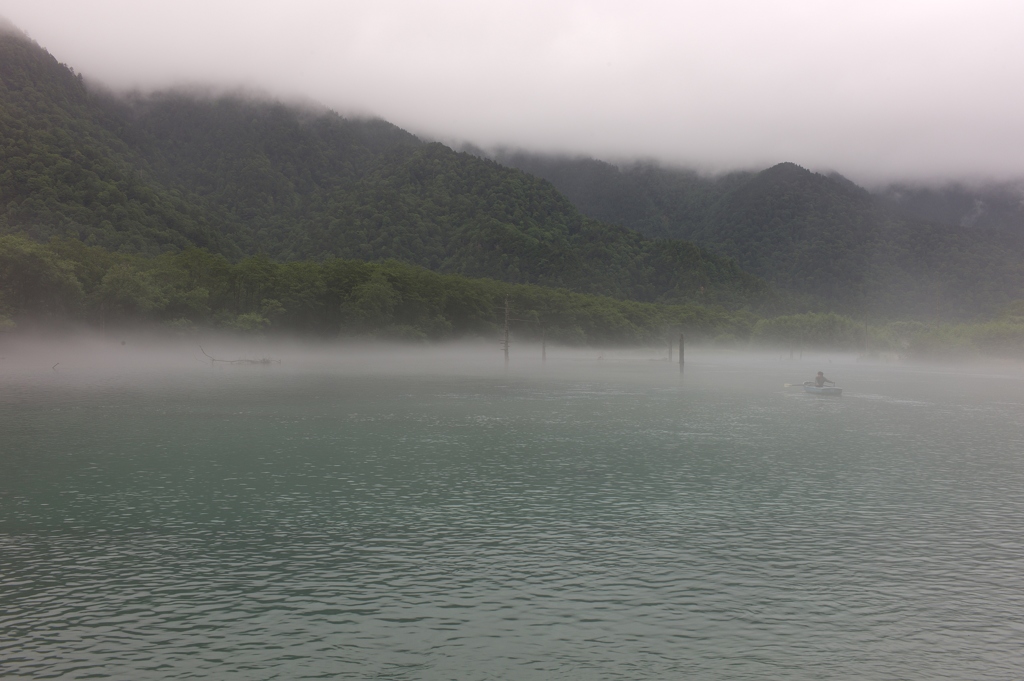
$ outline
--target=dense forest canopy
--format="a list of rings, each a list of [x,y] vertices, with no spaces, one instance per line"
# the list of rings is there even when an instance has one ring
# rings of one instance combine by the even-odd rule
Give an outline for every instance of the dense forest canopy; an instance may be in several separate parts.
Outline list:
[[[58,235],[117,251],[155,255],[196,245],[234,260],[261,253],[276,261],[331,257],[368,260],[395,259],[447,273],[569,288],[578,291],[647,301],[717,303],[733,306],[777,304],[765,282],[741,270],[735,261],[676,239],[651,239],[627,229],[586,218],[546,180],[434,143],[426,143],[382,120],[347,119],[329,112],[231,96],[211,97],[182,92],[120,97],[84,85],[82,79],[24,36],[8,33],[0,38],[0,231],[45,240]]]
[[[977,195],[903,187],[872,194],[837,175],[820,175],[791,164],[714,178],[642,164],[621,168],[591,160],[505,155],[497,161],[424,141],[382,120],[347,119],[331,112],[233,96],[212,97],[186,91],[119,97],[92,86],[20,33],[0,31],[0,329],[71,321],[111,327],[142,321],[184,329],[223,328],[246,332],[292,332],[331,337],[350,334],[413,339],[491,337],[507,296],[526,320],[522,335],[544,329],[554,341],[573,343],[659,343],[679,329],[716,343],[768,342],[794,347],[809,341],[860,349],[925,347],[1020,348],[1024,322],[1015,300],[1024,299],[1024,229],[1017,229],[1012,189],[991,190],[979,205]],[[969,317],[982,322],[962,327],[948,322]],[[886,323],[899,316],[931,321]]]
[[[742,267],[783,290],[803,295],[807,306],[875,317],[969,318],[990,314],[1024,294],[1024,195],[1020,187],[1006,185],[969,188],[963,185],[940,187],[893,186],[871,192],[836,174],[817,174],[787,162],[759,172],[739,172],[716,177],[649,164],[617,166],[591,159],[505,152],[495,157],[503,163],[548,179],[588,217],[627,227],[650,237],[686,239],[738,261]]]
[[[515,342],[541,340],[564,345],[666,345],[681,332],[692,342],[730,348],[749,346],[794,351],[805,348],[836,348],[864,353],[887,352],[908,355],[980,352],[1017,357],[1024,353],[1024,300],[1006,307],[997,318],[973,325],[905,323],[870,324],[833,313],[808,313],[764,318],[752,312],[705,305],[645,303],[577,293],[561,289],[442,274],[394,260],[374,262],[333,258],[278,263],[258,254],[233,263],[221,255],[193,247],[152,257],[114,252],[72,239],[54,239],[43,245],[21,236],[0,236],[0,343],[5,331],[72,328],[81,324],[119,334],[127,327],[158,327],[178,334],[197,337],[216,329],[247,334],[293,334],[342,342],[351,337],[415,341],[475,338],[496,345],[503,329],[505,305],[510,305]]]
[[[8,235],[0,238],[0,329],[17,325],[26,328],[85,324],[101,328],[121,328],[140,324],[161,325],[184,331],[217,328],[242,332],[285,332],[326,339],[351,336],[414,340],[441,340],[466,337],[496,340],[503,325],[506,300],[512,308],[517,336],[571,344],[658,344],[682,330],[701,340],[747,338],[758,317],[747,311],[729,311],[719,306],[651,304],[576,293],[562,289],[442,274],[394,260],[371,262],[333,258],[277,263],[260,254],[232,263],[222,255],[194,247],[153,256],[114,252],[67,238],[40,244],[22,236]]]

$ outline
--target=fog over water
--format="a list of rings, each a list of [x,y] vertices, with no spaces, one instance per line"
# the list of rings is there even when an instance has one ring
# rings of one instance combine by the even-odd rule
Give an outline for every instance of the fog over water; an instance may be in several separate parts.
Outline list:
[[[568,679],[761,678],[1006,679],[1024,665],[1024,635],[1015,624],[1024,601],[1024,503],[1024,369],[1017,362],[940,365],[871,362],[839,353],[778,354],[688,348],[685,370],[667,362],[666,349],[566,349],[513,344],[508,371],[496,343],[385,347],[209,337],[201,341],[108,336],[50,340],[7,337],[0,348],[0,670],[2,678],[228,678]],[[840,399],[809,395],[791,386],[822,370],[845,389]],[[221,359],[281,360],[265,364],[212,364],[202,353]]]
[[[0,331],[0,679],[622,679],[1010,679],[1024,666],[1024,364],[1018,361],[918,362],[849,353],[687,345],[685,365],[665,347],[583,348],[513,341],[507,364],[497,339],[414,345],[351,339],[325,341],[176,331],[30,333]],[[240,90],[384,118],[430,140],[622,159],[649,159],[716,172],[792,161],[817,171],[836,170],[860,182],[1024,179],[1023,3],[918,0],[839,2],[729,0],[717,3],[309,1],[140,3],[123,1],[0,0],[0,13],[97,86],[147,93],[182,86],[213,93]],[[841,398],[808,393],[800,385],[820,371],[843,388]]]
[[[418,134],[454,143],[590,155],[613,161],[646,158],[713,171],[766,167],[787,160],[819,171],[836,170],[861,182],[973,178],[1015,180],[1024,177],[1024,139],[1018,123],[1024,116],[1024,92],[1011,84],[1024,81],[1024,41],[1019,40],[1024,4],[997,0],[823,2],[735,0],[715,3],[529,1],[525,2],[308,1],[139,3],[122,0],[0,0],[0,12],[85,76],[115,88],[151,90],[186,85],[255,89],[289,99],[320,102],[340,112],[378,115]]]

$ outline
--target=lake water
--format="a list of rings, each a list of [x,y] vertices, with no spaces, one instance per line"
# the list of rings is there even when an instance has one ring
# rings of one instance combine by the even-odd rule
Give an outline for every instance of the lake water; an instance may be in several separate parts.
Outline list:
[[[212,367],[193,360],[157,360],[143,353],[94,357],[11,355],[0,362],[0,675],[4,678],[240,679],[382,678],[395,679],[1014,679],[1024,667],[1024,373],[1016,367],[946,368],[868,364],[826,355],[793,363],[782,357],[691,353],[685,373],[647,353],[550,352],[548,365],[515,357],[507,375],[497,355],[451,349],[334,358],[281,350],[281,365]],[[782,385],[810,378],[820,368],[846,388],[842,398],[812,397]]]

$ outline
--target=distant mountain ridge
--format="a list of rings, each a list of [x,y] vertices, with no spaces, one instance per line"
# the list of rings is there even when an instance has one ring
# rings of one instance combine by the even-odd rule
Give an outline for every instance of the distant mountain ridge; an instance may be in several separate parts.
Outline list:
[[[0,34],[0,232],[19,232],[40,240],[65,234],[102,247],[153,254],[197,244],[236,259],[259,252],[280,260],[333,256],[366,259],[395,258],[443,272],[554,286],[638,300],[745,304],[771,295],[765,283],[742,271],[734,261],[680,240],[654,239],[585,217],[546,180],[437,144],[426,143],[383,120],[356,120],[272,102],[171,92],[148,96],[119,97],[86,87],[82,78],[23,35],[10,31]]]
[[[994,183],[972,186],[961,183],[951,183],[939,186],[917,186],[900,183],[887,185],[873,193],[892,212],[906,217],[959,227],[997,229],[1013,231],[1024,231],[1024,183]]]
[[[186,92],[120,97],[87,86],[80,77],[18,31],[0,29],[0,232],[24,233],[40,241],[65,234],[108,249],[154,254],[198,245],[236,260],[258,253],[283,261],[334,256],[372,260],[392,258],[448,273],[552,286],[645,301],[772,305],[773,309],[836,310],[857,315],[966,318],[989,314],[1024,296],[1024,206],[1014,187],[890,187],[871,193],[839,175],[819,175],[791,163],[713,178],[645,163],[620,167],[594,160],[505,153],[489,159],[423,141],[386,121],[347,119],[332,113],[234,96],[208,97]]]
[[[852,312],[897,316],[949,316],[965,318],[990,313],[1024,296],[1024,202],[1014,186],[970,188],[958,184],[939,189],[896,185],[872,193],[838,174],[821,175],[787,162],[759,172],[739,172],[711,178],[692,171],[641,164],[619,167],[593,159],[504,152],[494,155],[497,161],[548,179],[587,216],[620,225],[650,236],[687,239],[720,254],[735,258],[743,268],[784,289],[807,296],[807,305],[824,303]]]

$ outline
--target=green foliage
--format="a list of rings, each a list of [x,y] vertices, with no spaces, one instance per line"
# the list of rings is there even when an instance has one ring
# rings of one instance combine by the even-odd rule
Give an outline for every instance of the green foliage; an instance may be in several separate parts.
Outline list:
[[[225,327],[231,329],[250,333],[263,330],[270,325],[270,321],[259,313],[253,312],[238,315],[225,323]]]
[[[145,166],[115,133],[118,123],[106,117],[84,86],[81,78],[21,34],[0,33],[0,230],[19,229],[40,240],[53,235],[71,235],[109,248],[154,253],[191,244],[226,248],[213,234],[203,216],[179,196],[153,182]]]
[[[518,337],[572,343],[660,343],[681,329],[697,339],[727,334],[746,338],[757,319],[749,311],[731,312],[719,306],[651,304],[576,293],[562,289],[440,274],[395,260],[372,263],[340,259],[278,263],[259,255],[231,265],[221,256],[194,249],[152,257],[113,253],[64,238],[40,245],[19,236],[0,237],[0,280],[7,295],[4,317],[13,321],[56,315],[105,326],[143,322],[165,324],[174,328],[217,327],[249,333],[291,332],[324,337],[350,335],[411,340],[436,340],[464,337],[496,337],[503,321],[505,298],[512,301]]]
[[[222,306],[221,295],[235,295],[243,313],[259,312],[266,289],[278,286],[264,276],[268,263],[332,258],[370,260],[395,259],[447,273],[570,288],[578,291],[648,301],[713,303],[733,307],[770,305],[774,298],[765,283],[743,271],[732,261],[682,242],[646,239],[632,231],[586,219],[548,181],[436,144],[428,144],[384,121],[345,119],[335,114],[234,97],[212,98],[181,92],[122,99],[86,88],[78,77],[24,37],[0,35],[0,193],[0,232],[19,232],[43,241],[55,235],[123,254],[171,254],[197,246],[243,263],[225,292],[205,285],[209,296],[183,297],[182,282],[167,294],[182,315],[193,314],[203,305]],[[320,276],[308,267],[277,272],[295,280],[277,299],[295,316],[304,305],[288,297],[301,288],[310,305],[307,276]],[[76,265],[83,285],[113,260],[96,254]],[[379,315],[368,302],[345,310],[347,315]]]
[[[903,325],[896,331],[891,324],[882,329],[884,336],[895,337],[895,346],[904,355],[910,357],[943,357],[981,354],[993,356],[1024,358],[1024,318],[1011,317],[973,324],[940,324],[930,325],[920,324],[910,327]]]
[[[111,267],[103,277],[93,293],[93,305],[100,309],[105,318],[114,317],[133,319],[145,318],[148,312],[163,308],[167,301],[161,290],[155,285],[149,272],[140,271],[128,264],[119,263]]]
[[[1024,321],[1024,300],[1015,300],[1004,306],[1000,311],[999,318],[1005,320],[1020,321]]]
[[[693,172],[641,164],[620,168],[594,160],[511,154],[500,157],[505,163],[550,180],[585,215],[659,238],[686,239],[737,261],[742,268],[784,291],[790,309],[823,311],[836,310],[882,318],[971,319],[988,316],[1024,291],[1024,216],[1019,192],[1005,188],[978,193],[955,187],[943,190],[899,188],[875,196],[840,176],[817,174],[786,162],[760,172],[708,177]]]
[[[755,343],[779,346],[790,348],[811,347],[825,347],[854,349],[863,346],[866,334],[865,326],[848,318],[832,313],[808,313],[759,320],[753,327],[751,338]]]
[[[395,260],[371,262],[333,258],[279,263],[259,255],[231,265],[224,257],[197,248],[151,257],[111,252],[68,239],[55,239],[44,245],[16,235],[0,237],[0,331],[9,331],[24,321],[73,319],[92,325],[161,324],[175,329],[220,328],[246,333],[294,333],[325,338],[348,336],[409,340],[440,340],[456,338],[498,338],[503,321],[505,299],[511,300],[516,337],[572,344],[661,344],[682,331],[691,339],[732,347],[742,345],[889,351],[908,357],[973,353],[1024,357],[1024,317],[1020,302],[1009,305],[998,319],[976,324],[931,324],[908,320],[873,326],[833,313],[812,313],[762,318],[750,311],[690,303],[648,303],[577,293],[566,289],[441,274]]]
[[[369,279],[353,288],[347,299],[342,305],[343,317],[357,328],[371,329],[389,326],[393,320],[396,308],[402,303],[402,297],[383,273],[378,271],[373,273]]]
[[[45,316],[67,312],[79,304],[83,294],[82,286],[74,274],[74,266],[45,247],[18,236],[0,236],[0,312]]]

